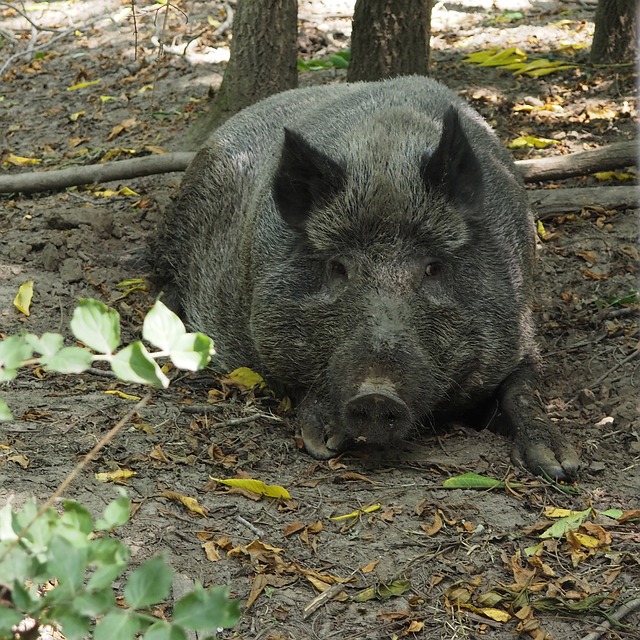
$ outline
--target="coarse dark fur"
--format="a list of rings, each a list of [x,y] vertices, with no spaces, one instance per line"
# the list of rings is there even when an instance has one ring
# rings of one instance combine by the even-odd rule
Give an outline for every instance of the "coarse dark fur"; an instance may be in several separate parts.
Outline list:
[[[505,430],[514,438],[513,460],[562,479],[574,475],[579,464],[574,451],[548,421],[535,395],[536,350],[530,305],[535,236],[533,220],[524,189],[507,152],[482,118],[442,84],[427,78],[407,77],[373,83],[343,84],[288,91],[260,102],[230,119],[207,140],[188,169],[178,198],[167,212],[151,252],[161,285],[191,327],[212,336],[225,367],[250,366],[291,395],[298,403],[297,415],[307,449],[318,457],[328,457],[354,441],[387,444],[424,422],[465,415],[497,402]]]

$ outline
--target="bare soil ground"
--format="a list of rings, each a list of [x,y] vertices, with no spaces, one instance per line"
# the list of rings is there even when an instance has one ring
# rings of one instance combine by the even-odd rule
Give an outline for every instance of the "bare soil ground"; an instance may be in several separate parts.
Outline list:
[[[546,366],[545,389],[549,411],[578,447],[583,463],[575,493],[566,492],[509,465],[509,442],[488,432],[456,429],[414,443],[385,458],[346,456],[318,463],[299,450],[286,421],[260,420],[236,424],[231,420],[277,409],[278,402],[232,386],[210,372],[178,376],[168,392],[157,392],[116,441],[106,448],[66,493],[98,513],[117,493],[117,487],[97,482],[93,473],[118,468],[135,470],[127,490],[138,507],[130,523],[117,533],[133,548],[135,564],[163,552],[177,572],[176,592],[183,583],[229,584],[234,596],[246,602],[253,590],[259,594],[235,629],[219,633],[221,638],[263,639],[506,638],[583,638],[603,620],[596,613],[640,597],[640,533],[637,519],[623,522],[592,514],[588,530],[593,546],[576,538],[542,541],[538,536],[548,523],[545,507],[631,510],[640,506],[640,411],[637,307],[619,300],[638,287],[638,222],[636,210],[605,211],[596,204],[588,209],[544,221],[547,234],[540,247],[536,313]],[[208,16],[224,22],[224,7],[215,2],[185,2],[169,21],[168,32],[183,47],[189,36],[205,33],[184,56],[171,53],[158,63],[152,38],[163,18],[150,11],[138,18],[138,60],[134,58],[134,32],[125,16],[129,1],[26,3],[31,21],[57,29],[86,27],[53,41],[56,33],[40,32],[36,44],[48,42],[37,59],[11,56],[27,48],[32,27],[4,3],[0,8],[1,121],[3,171],[30,170],[7,164],[9,155],[41,159],[40,170],[148,153],[156,147],[178,149],[181,134],[205,107],[206,92],[222,78],[229,30],[212,37]],[[518,158],[564,153],[635,137],[635,77],[633,67],[598,68],[588,65],[588,50],[569,47],[589,43],[593,30],[593,4],[572,2],[460,2],[438,3],[434,13],[433,75],[466,97],[495,127],[505,143],[522,134],[559,140],[551,149],[515,151]],[[119,282],[146,275],[136,261],[156,223],[160,206],[177,190],[179,174],[31,196],[0,194],[0,337],[18,332],[68,331],[69,318],[78,297],[97,297],[121,312],[127,339],[136,337],[154,295],[144,290],[126,294]],[[132,407],[132,400],[108,392],[142,395],[140,388],[95,375],[58,376],[31,367],[0,389],[17,419],[0,427],[0,505],[11,498],[19,505],[29,494],[45,500],[90,448]],[[301,4],[301,53],[306,57],[323,56],[348,45],[350,8],[326,2]],[[518,46],[531,57],[570,58],[578,67],[535,79],[462,63],[463,54],[492,46]],[[241,474],[288,488],[291,501],[254,500],[209,481]],[[445,478],[470,471],[524,482],[517,490],[485,492],[442,488]],[[343,591],[305,618],[304,609],[319,594],[313,572],[346,580]],[[640,615],[636,609],[600,637],[640,638]],[[29,318],[11,304],[20,284],[33,279],[35,294]],[[209,515],[203,519],[161,494],[168,489],[197,498]],[[342,71],[301,73],[301,84],[343,80]],[[493,620],[478,608],[487,605],[486,593],[498,594],[494,607],[509,614],[509,621]],[[381,587],[408,579],[408,590],[383,600]],[[379,502],[381,509],[343,520],[329,519]],[[573,609],[597,595],[611,596],[578,616]],[[377,597],[360,603],[351,597],[368,587],[378,587]],[[99,194],[127,186],[138,196]],[[257,539],[265,545],[226,554]],[[596,184],[593,177],[571,181],[569,186]],[[71,91],[69,87],[88,80],[96,83]],[[525,550],[540,544],[531,558]]]

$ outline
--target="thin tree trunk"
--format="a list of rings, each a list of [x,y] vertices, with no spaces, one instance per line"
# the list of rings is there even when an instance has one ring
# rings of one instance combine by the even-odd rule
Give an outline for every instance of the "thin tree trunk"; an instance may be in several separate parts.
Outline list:
[[[349,81],[372,81],[390,77],[415,74],[427,76],[429,69],[430,47],[430,21],[434,0],[357,0],[354,11],[350,62],[347,77]]]
[[[240,110],[268,96],[297,86],[297,0],[239,0],[234,20],[230,59],[219,90],[208,112],[187,132],[187,144],[181,146],[191,149],[198,148],[213,130]]]

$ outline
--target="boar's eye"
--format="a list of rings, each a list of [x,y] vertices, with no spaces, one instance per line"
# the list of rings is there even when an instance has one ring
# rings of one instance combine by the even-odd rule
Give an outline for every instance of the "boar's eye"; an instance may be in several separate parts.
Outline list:
[[[349,279],[347,268],[345,264],[339,260],[335,259],[329,260],[328,268],[329,276],[330,280],[335,281],[345,281]]]
[[[440,274],[441,266],[439,262],[430,262],[425,266],[424,273],[425,278],[429,278],[437,276]]]

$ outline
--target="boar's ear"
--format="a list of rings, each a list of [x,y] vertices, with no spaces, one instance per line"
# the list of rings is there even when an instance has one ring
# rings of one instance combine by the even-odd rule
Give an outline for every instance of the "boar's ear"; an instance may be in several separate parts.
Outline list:
[[[320,151],[311,146],[301,135],[284,127],[284,142],[278,167],[272,185],[272,193],[277,208],[285,222],[293,228],[302,230],[315,206],[328,202],[344,185],[346,176],[343,167]]]
[[[444,116],[441,138],[436,149],[431,155],[425,154],[422,159],[421,166],[421,174],[423,179],[428,186],[444,189],[446,195],[458,204],[469,208],[473,210],[481,204],[483,190],[481,166],[465,133],[460,123],[458,111],[451,105]]]

